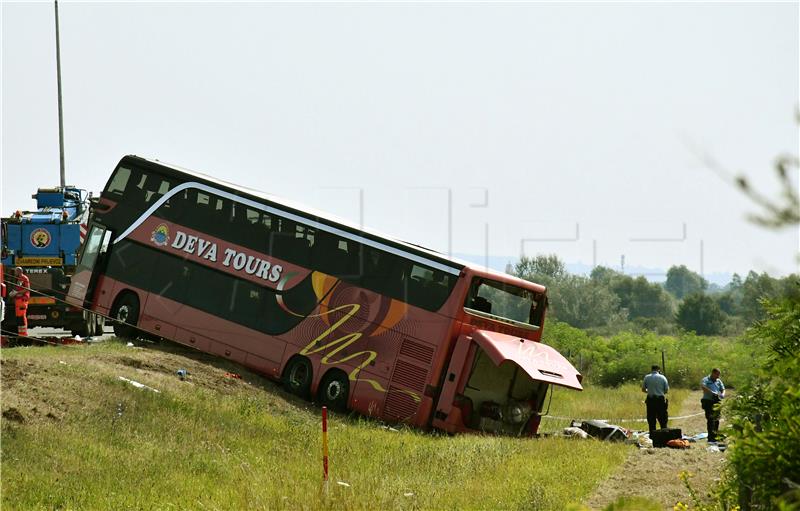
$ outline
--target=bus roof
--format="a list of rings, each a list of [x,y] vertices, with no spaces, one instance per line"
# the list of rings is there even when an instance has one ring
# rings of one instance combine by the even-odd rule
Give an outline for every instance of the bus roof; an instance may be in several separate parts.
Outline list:
[[[410,243],[375,230],[357,226],[346,220],[298,202],[261,191],[225,181],[212,176],[176,165],[134,155],[128,155],[123,158],[120,165],[128,159],[134,159],[139,165],[143,162],[148,166],[155,166],[190,176],[201,181],[226,188],[235,192],[288,209],[299,216],[307,218],[311,221],[321,221],[334,227],[338,227],[357,235],[365,235],[378,241],[389,242],[407,251],[418,254],[459,270],[468,268],[480,274],[522,287],[534,287],[537,291],[545,292],[544,286],[501,272],[452,257],[422,246]]]

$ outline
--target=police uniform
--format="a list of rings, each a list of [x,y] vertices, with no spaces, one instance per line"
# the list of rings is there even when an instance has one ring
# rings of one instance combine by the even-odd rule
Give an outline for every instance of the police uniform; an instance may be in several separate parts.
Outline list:
[[[645,376],[643,381],[642,390],[647,392],[646,405],[648,426],[651,433],[656,430],[656,422],[657,420],[661,428],[666,428],[668,420],[668,402],[666,397],[669,387],[667,378],[655,370]]]
[[[716,406],[724,396],[725,390],[724,384],[718,376],[714,381],[710,374],[701,380],[701,385],[703,389],[703,396],[701,399],[701,406],[705,413],[707,424],[708,441],[713,442],[717,441],[717,433],[719,428],[720,418],[720,411]]]

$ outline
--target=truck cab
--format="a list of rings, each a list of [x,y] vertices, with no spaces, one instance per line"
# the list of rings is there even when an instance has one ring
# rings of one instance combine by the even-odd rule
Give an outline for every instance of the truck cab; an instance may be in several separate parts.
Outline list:
[[[66,304],[64,299],[77,263],[78,253],[83,239],[82,226],[88,214],[88,193],[73,186],[52,188],[40,188],[31,196],[36,202],[36,209],[32,211],[17,211],[1,220],[3,229],[2,250],[2,263],[8,267],[22,266],[31,281],[32,292],[27,315],[30,327],[43,326],[68,329],[74,334],[89,335],[102,332],[102,318]]]

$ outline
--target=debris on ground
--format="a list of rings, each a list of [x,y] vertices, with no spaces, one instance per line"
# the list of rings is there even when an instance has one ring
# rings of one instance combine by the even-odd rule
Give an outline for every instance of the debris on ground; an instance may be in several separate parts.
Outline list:
[[[121,380],[126,382],[138,388],[149,390],[156,393],[160,393],[160,391],[154,388],[153,388],[141,383],[134,380],[129,379],[122,376],[117,377]]]
[[[588,439],[590,437],[588,433],[578,427],[571,426],[563,429],[562,433],[565,437],[572,438]]]
[[[677,440],[683,438],[682,430],[677,428],[662,428],[652,432],[650,436],[653,441],[653,446],[657,448],[663,448],[667,447],[667,442],[671,440]]]
[[[690,448],[690,444],[688,440],[680,439],[673,439],[666,442],[666,446],[670,448],[679,449],[686,449]]]
[[[581,421],[573,420],[570,427],[578,428],[586,432],[591,437],[606,441],[626,441],[631,435],[631,431],[616,425],[610,424],[605,421],[599,420],[595,420]]]

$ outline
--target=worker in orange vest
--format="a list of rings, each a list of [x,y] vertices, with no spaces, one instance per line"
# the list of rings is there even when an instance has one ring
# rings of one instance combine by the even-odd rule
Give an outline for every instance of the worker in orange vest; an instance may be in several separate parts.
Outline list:
[[[27,309],[30,296],[30,282],[28,278],[21,267],[14,268],[14,275],[16,282],[12,287],[9,297],[14,300],[16,321],[17,327],[17,332],[19,336],[27,336]]]
[[[4,276],[4,267],[2,263],[0,263],[0,326],[5,322],[5,314],[6,286]],[[7,344],[7,337],[0,332],[0,347],[5,347]]]

